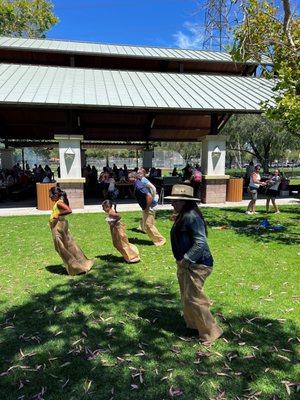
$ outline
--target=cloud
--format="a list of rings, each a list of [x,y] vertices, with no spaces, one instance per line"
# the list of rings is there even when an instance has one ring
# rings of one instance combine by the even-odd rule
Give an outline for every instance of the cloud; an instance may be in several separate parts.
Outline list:
[[[175,42],[178,47],[184,49],[201,49],[203,46],[204,37],[203,26],[202,26],[198,24],[189,22],[185,22],[183,26],[185,32],[179,31],[172,36],[175,38]]]

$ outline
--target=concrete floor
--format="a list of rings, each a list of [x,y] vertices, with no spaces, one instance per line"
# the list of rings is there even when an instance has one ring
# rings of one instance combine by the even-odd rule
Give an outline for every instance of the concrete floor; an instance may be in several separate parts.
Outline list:
[[[23,202],[8,202],[0,204],[0,216],[38,215],[49,215],[50,211],[37,210],[35,206],[35,202],[27,200]],[[202,204],[201,207],[223,208],[232,207],[248,207],[249,199],[238,202],[229,202],[217,204]],[[122,212],[127,211],[140,211],[139,205],[133,200],[122,200],[118,202],[118,211]],[[95,199],[94,204],[85,205],[84,209],[74,209],[72,213],[94,213],[103,212],[99,201],[98,205]],[[300,199],[291,197],[287,198],[278,198],[275,202],[279,205],[289,205],[296,204],[300,205]],[[163,205],[158,205],[157,210],[172,210],[172,204],[168,203]],[[259,199],[256,204],[259,206],[265,205],[266,199]],[[272,207],[270,209],[272,212]]]

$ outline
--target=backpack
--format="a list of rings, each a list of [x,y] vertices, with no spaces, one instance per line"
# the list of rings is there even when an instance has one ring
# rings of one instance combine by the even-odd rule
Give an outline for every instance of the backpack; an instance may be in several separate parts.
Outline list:
[[[200,183],[202,180],[202,175],[200,171],[196,170],[195,170],[193,174],[193,178],[194,182]]]

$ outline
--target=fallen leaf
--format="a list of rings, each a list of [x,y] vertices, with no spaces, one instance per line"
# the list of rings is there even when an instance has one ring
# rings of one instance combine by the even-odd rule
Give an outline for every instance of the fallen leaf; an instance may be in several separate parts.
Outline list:
[[[172,397],[178,397],[183,395],[183,391],[179,388],[173,388],[173,386],[171,386],[169,390],[169,395]]]

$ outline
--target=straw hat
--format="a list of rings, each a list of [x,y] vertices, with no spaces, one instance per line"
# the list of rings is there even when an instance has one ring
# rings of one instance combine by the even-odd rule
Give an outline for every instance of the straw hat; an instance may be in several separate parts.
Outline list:
[[[199,198],[195,198],[193,194],[194,190],[193,187],[186,185],[179,184],[175,184],[172,188],[172,191],[170,196],[163,197],[165,198],[163,199],[179,200],[189,200],[198,201],[199,203],[200,199]]]

